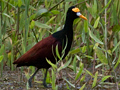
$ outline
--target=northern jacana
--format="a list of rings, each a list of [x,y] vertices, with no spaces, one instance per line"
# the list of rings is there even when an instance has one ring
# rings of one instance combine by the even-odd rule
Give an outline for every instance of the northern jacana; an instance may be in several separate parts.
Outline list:
[[[46,83],[46,78],[48,69],[52,66],[46,61],[46,58],[51,61],[51,62],[55,64],[56,62],[55,56],[56,58],[57,56],[56,53],[56,46],[58,46],[58,50],[60,55],[62,55],[62,51],[65,47],[65,53],[62,59],[66,58],[65,57],[68,53],[71,47],[71,46],[73,39],[73,22],[76,18],[80,18],[79,17],[84,19],[87,20],[87,18],[83,16],[80,12],[80,11],[77,7],[73,6],[71,6],[68,10],[67,12],[65,24],[63,29],[59,31],[56,32],[48,37],[47,37],[44,39],[40,41],[35,45],[32,48],[19,58],[13,62],[13,64],[17,64],[17,67],[24,66],[35,66],[37,69],[33,75],[32,75],[28,81],[29,85],[29,87],[32,87],[32,83],[31,83],[34,76],[35,76],[39,69],[43,68],[47,69],[46,70],[45,76],[43,82],[44,87],[48,87]],[[57,58],[57,62],[59,59]]]

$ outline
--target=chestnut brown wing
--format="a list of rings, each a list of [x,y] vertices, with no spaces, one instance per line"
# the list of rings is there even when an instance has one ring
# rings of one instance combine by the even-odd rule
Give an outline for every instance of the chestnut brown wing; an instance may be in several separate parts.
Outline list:
[[[50,36],[42,40],[35,45],[28,51],[23,55],[15,61],[14,62],[13,64],[17,64],[18,68],[20,66],[35,66],[39,68],[44,68],[48,66],[44,66],[49,64],[46,62],[46,58],[50,60],[51,62],[55,63],[56,61],[54,57],[53,52],[55,53],[55,49],[57,44],[58,46],[59,53],[61,53],[62,49],[61,43],[58,41],[60,40],[58,40],[51,35]]]

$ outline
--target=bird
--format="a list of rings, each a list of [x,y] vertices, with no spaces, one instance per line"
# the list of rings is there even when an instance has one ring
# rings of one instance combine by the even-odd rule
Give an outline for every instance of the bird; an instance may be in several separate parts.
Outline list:
[[[45,75],[43,81],[43,86],[47,88],[48,87],[46,82],[46,78],[48,70],[51,66],[47,61],[48,60],[52,62],[54,64],[56,64],[57,61],[59,61],[59,59],[56,54],[56,46],[60,55],[61,56],[62,56],[62,52],[64,48],[64,54],[62,58],[63,59],[64,59],[70,50],[73,39],[73,21],[77,18],[81,18],[85,20],[87,20],[87,18],[80,13],[80,9],[75,6],[70,6],[72,7],[69,7],[67,12],[66,17],[65,23],[63,29],[58,31],[43,39],[36,44],[29,50],[24,54],[12,63],[17,65],[16,66],[16,67],[27,66],[33,66],[37,68],[36,70],[30,78],[29,78],[28,82],[30,89],[32,86],[32,80],[33,78],[39,70],[40,69],[46,69]],[[57,60],[56,58],[57,56]]]

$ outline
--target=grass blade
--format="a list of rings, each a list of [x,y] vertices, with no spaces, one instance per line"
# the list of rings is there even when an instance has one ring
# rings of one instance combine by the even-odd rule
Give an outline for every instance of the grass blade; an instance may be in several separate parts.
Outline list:
[[[94,80],[92,85],[92,89],[93,88],[96,86],[98,74],[98,70],[95,74]]]
[[[98,43],[102,44],[104,43],[100,41],[89,29],[89,34],[92,39],[93,39]]]

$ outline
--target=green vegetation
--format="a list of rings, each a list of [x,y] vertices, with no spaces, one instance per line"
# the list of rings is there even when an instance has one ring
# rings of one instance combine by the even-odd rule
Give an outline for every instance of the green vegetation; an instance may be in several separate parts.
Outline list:
[[[60,60],[59,65],[54,65],[47,60],[53,67],[50,74],[49,72],[47,78],[48,76],[47,82],[52,84],[52,89],[56,90],[59,88],[59,84],[56,84],[57,76],[61,71],[65,75],[61,78],[65,81],[67,90],[71,88],[77,88],[77,86],[82,87],[78,90],[84,90],[84,88],[94,89],[98,88],[102,88],[106,89],[109,88],[113,88],[117,90],[120,88],[119,84],[120,78],[119,79],[120,71],[119,73],[120,61],[120,0],[0,0],[0,73],[0,77],[4,77],[3,75],[5,71],[4,69],[6,66],[10,68],[11,71],[15,71],[16,69],[12,62],[22,55],[27,51],[34,45],[39,41],[53,33],[57,31],[62,29],[66,16],[66,12],[69,7],[73,5],[77,5],[83,15],[87,17],[87,22],[79,18],[74,21],[74,39],[71,50],[67,56],[64,61]],[[35,70],[34,67],[29,67],[27,71],[32,71],[30,75],[29,72],[23,72],[25,67],[21,67],[21,73],[24,73],[27,79]],[[42,83],[38,82],[35,78],[35,82]],[[61,58],[58,53],[59,58]],[[108,82],[103,82],[107,80]],[[57,48],[56,51],[57,54]],[[44,70],[41,71],[44,72]]]

